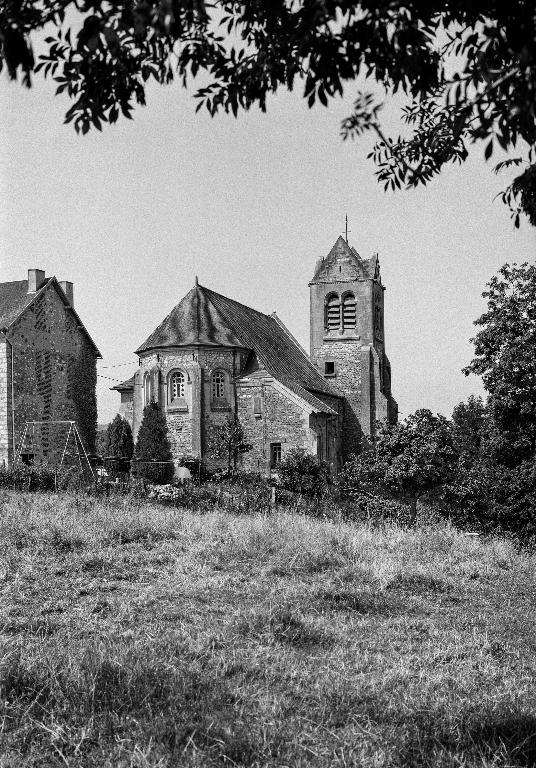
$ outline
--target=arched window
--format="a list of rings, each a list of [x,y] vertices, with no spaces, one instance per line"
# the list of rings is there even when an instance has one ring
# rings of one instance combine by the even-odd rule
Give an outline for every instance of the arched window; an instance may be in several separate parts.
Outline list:
[[[143,385],[144,389],[143,388],[144,394],[144,405],[148,405],[151,401],[151,378],[149,373],[145,373]]]
[[[212,400],[225,399],[226,395],[225,386],[225,375],[221,371],[217,371],[212,374],[212,387],[211,385]]]
[[[185,397],[185,377],[184,373],[180,371],[175,371],[171,376],[169,380],[169,397],[170,403],[177,399]]]
[[[343,301],[343,328],[356,328],[356,300],[353,294],[349,293],[344,296]]]
[[[328,330],[336,329],[340,327],[340,301],[339,296],[335,294],[331,294],[327,299],[326,304],[326,310],[325,325]]]

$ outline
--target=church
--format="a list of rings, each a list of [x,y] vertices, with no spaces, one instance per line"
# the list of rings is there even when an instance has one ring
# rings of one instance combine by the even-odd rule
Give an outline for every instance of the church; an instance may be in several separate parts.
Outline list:
[[[397,405],[391,394],[391,371],[385,348],[384,325],[384,292],[378,255],[363,260],[341,235],[327,256],[318,260],[310,284],[310,354],[305,351],[276,314],[267,315],[224,296],[197,283],[136,351],[140,364],[133,377],[112,388],[121,394],[120,412],[130,423],[136,440],[146,404],[157,401],[165,414],[174,460],[193,455],[202,459],[210,469],[226,464],[215,453],[215,432],[230,416],[237,415],[251,449],[240,457],[242,469],[269,474],[292,448],[301,447],[329,464],[335,474],[349,455],[359,451],[374,434],[376,421],[397,422]]]

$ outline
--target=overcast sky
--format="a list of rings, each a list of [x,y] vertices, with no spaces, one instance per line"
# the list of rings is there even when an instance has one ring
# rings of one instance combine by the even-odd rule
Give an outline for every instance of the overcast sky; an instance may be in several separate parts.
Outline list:
[[[506,261],[533,260],[536,252],[536,231],[524,223],[515,231],[506,208],[495,197],[509,177],[493,175],[478,146],[463,168],[451,168],[426,189],[385,194],[375,180],[371,162],[365,158],[371,141],[343,143],[338,135],[340,119],[349,112],[353,88],[335,105],[308,110],[300,95],[283,93],[270,101],[267,115],[256,111],[235,117],[196,114],[193,97],[178,87],[149,89],[148,107],[136,110],[133,119],[81,137],[62,122],[68,99],[53,96],[53,87],[38,80],[30,92],[2,77],[0,84],[1,187],[0,228],[0,280],[25,279],[29,267],[75,282],[75,306],[103,356],[98,367],[99,422],[108,422],[117,411],[119,395],[108,388],[131,375],[136,366],[134,351],[199,278],[201,284],[262,311],[276,311],[304,347],[309,348],[308,284],[317,258],[327,254],[350,216],[350,243],[366,258],[378,250],[386,292],[386,343],[393,370],[393,392],[403,416],[422,406],[449,415],[457,402],[480,389],[479,379],[463,377],[460,369],[471,360],[473,321],[485,308],[480,294],[493,273]],[[391,103],[383,113],[386,129],[398,132],[399,110]]]

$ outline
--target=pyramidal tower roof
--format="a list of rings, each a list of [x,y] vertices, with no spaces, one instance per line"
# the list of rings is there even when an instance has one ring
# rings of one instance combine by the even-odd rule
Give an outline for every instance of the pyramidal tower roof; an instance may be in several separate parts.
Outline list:
[[[363,279],[379,279],[379,263],[377,253],[369,259],[363,259],[354,247],[349,245],[341,234],[337,239],[327,256],[318,260],[315,266],[315,272],[311,282],[348,281]]]

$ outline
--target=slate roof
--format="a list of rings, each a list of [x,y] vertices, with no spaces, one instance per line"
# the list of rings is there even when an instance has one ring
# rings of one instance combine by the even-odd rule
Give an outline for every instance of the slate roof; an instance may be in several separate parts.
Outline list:
[[[28,284],[27,280],[0,283],[0,328],[8,328],[22,312],[35,298],[35,294],[28,294]]]
[[[332,384],[323,378],[300,346],[277,317],[269,316],[202,286],[196,284],[138,349],[137,355],[155,348],[198,345],[238,347],[251,350],[255,353],[259,366],[305,399],[317,410],[331,413],[330,407],[310,394],[317,392],[336,397],[342,397]]]
[[[128,379],[110,388],[112,390],[123,391],[127,391],[133,389],[135,384],[135,374]]]
[[[101,357],[100,353],[75,310],[71,306],[64,292],[54,276],[46,279],[42,287],[36,292],[28,293],[28,280],[23,280],[0,283],[0,331],[6,331],[17,319],[49,286],[55,288],[64,302],[75,316],[79,328],[85,335],[94,348],[97,357]]]

